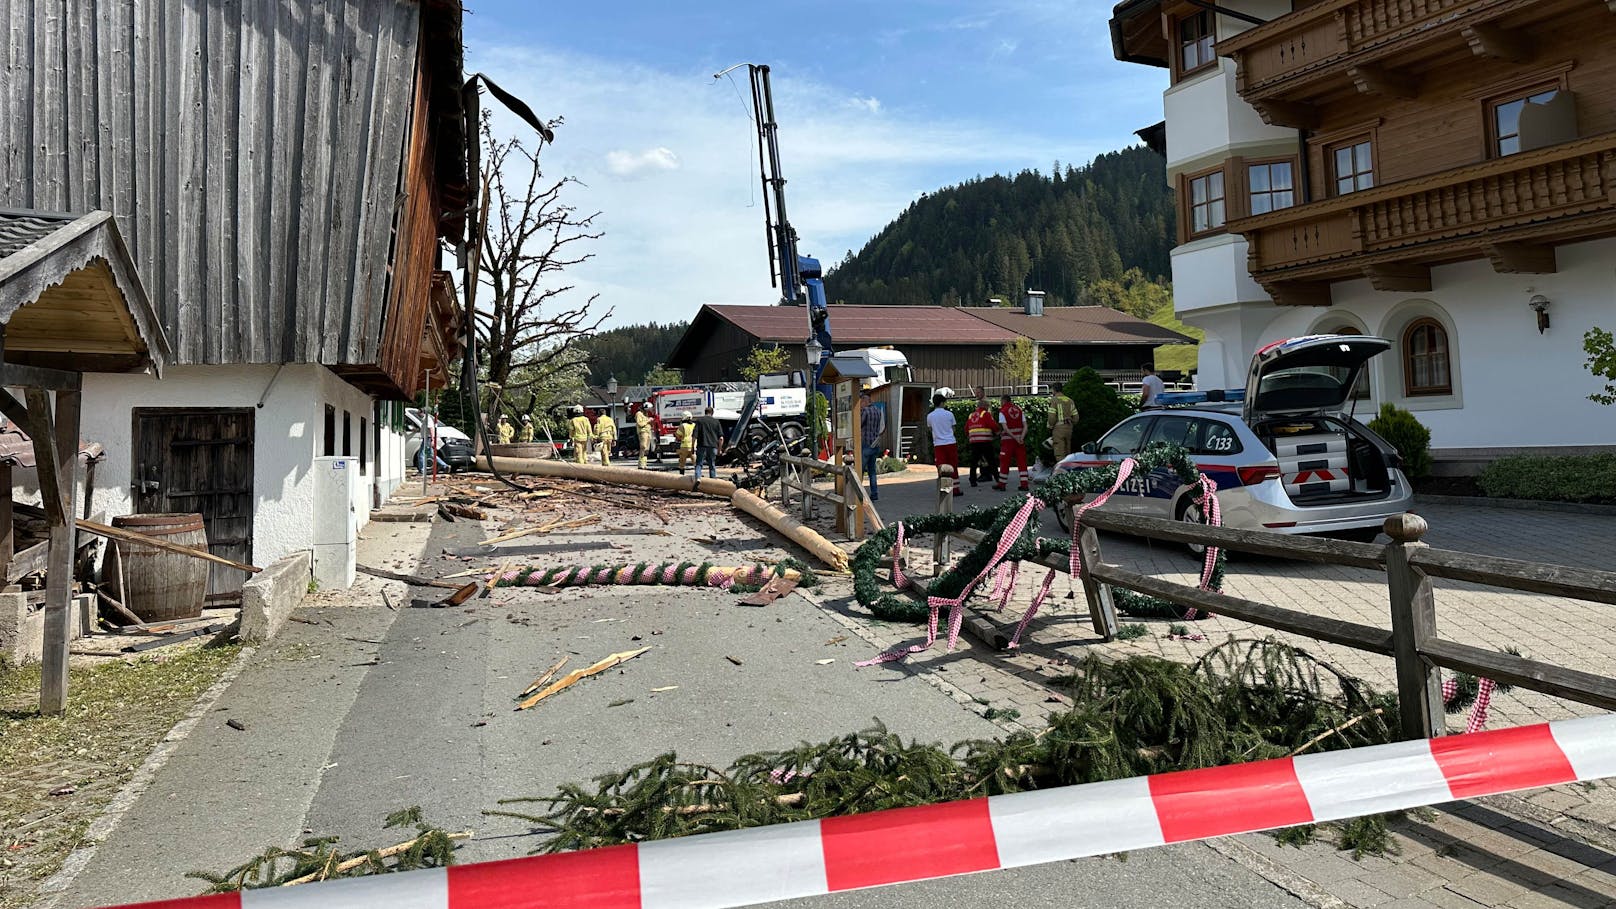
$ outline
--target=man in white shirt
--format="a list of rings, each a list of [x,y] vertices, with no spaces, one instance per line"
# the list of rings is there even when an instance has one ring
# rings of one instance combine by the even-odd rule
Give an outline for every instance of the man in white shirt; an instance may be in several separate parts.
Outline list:
[[[1152,364],[1146,363],[1141,368],[1144,375],[1141,385],[1141,409],[1151,409],[1160,407],[1158,398],[1166,390],[1163,381],[1156,375]]]
[[[946,407],[947,399],[943,394],[935,394],[932,400],[934,408],[927,416],[926,421],[932,437],[934,460],[940,475],[944,475],[944,467],[948,468],[948,475],[957,478],[958,472],[958,450],[955,432],[956,426],[956,417]],[[964,494],[956,483],[953,490],[953,495],[960,496]]]

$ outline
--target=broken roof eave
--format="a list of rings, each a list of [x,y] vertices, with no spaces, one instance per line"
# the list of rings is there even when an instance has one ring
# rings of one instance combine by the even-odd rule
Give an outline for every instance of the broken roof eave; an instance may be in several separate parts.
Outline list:
[[[1154,20],[1163,0],[1124,0],[1115,6],[1109,24],[1114,58],[1121,62],[1140,64],[1164,68],[1168,67],[1166,40],[1162,38],[1161,48],[1146,51],[1133,49],[1130,44],[1129,26],[1142,17],[1148,16]]]
[[[77,217],[68,214],[7,211],[0,214],[32,216],[61,220],[64,225],[0,261],[0,325],[8,325],[19,310],[29,306],[52,307],[52,291],[77,272],[104,262],[119,296],[114,304],[120,304],[144,350],[132,351],[125,360],[116,355],[104,365],[116,362],[121,368],[83,368],[99,361],[68,351],[55,355],[6,350],[6,361],[88,372],[134,372],[149,368],[158,376],[172,354],[166,335],[154,311],[111,213],[99,210]],[[65,335],[62,342],[70,344],[74,339]]]

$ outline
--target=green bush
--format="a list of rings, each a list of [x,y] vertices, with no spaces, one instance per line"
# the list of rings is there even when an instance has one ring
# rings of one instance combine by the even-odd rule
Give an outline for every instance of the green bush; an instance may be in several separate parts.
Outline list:
[[[1137,403],[1130,403],[1117,394],[1092,367],[1078,370],[1062,391],[1073,401],[1079,411],[1079,418],[1073,432],[1072,443],[1075,450],[1085,443],[1095,441],[1120,421],[1138,411]]]
[[[1391,444],[1398,452],[1402,460],[1404,473],[1411,479],[1421,479],[1430,473],[1432,461],[1429,451],[1430,431],[1419,422],[1412,413],[1386,402],[1381,407],[1379,414],[1368,425],[1369,429]]]
[[[904,459],[895,457],[887,456],[879,459],[878,464],[881,473],[894,473],[906,471],[908,467],[907,463]]]
[[[1028,462],[1030,467],[1035,461],[1050,463],[1051,451],[1046,445],[1049,435],[1049,399],[1042,396],[1035,397],[1017,396],[1011,399],[1023,410],[1027,423]],[[951,398],[947,406],[957,419],[956,435],[962,448],[967,445],[966,422],[975,405],[974,397]],[[989,397],[996,414],[1000,401],[999,397]]]
[[[1488,466],[1478,478],[1478,483],[1488,497],[1515,498],[1574,502],[1595,502],[1616,503],[1616,454],[1599,454],[1586,456],[1518,456],[1502,458]]]

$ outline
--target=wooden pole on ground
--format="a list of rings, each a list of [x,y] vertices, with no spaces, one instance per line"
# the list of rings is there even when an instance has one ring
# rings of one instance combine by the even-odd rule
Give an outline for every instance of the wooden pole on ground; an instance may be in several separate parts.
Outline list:
[[[502,473],[581,480],[600,483],[689,492],[693,491],[728,499],[737,489],[732,482],[708,478],[695,480],[675,474],[624,467],[607,467],[534,459],[484,456],[481,460],[483,464],[496,468]]]
[[[829,567],[839,571],[847,570],[848,554],[818,533],[756,495],[744,490],[737,490],[730,500],[740,510],[764,522],[793,541]]]

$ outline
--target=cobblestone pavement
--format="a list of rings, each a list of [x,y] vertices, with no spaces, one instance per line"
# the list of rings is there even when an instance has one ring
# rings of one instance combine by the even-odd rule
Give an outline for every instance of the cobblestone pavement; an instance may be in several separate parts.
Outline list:
[[[1219,850],[1270,873],[1271,879],[1320,906],[1465,907],[1616,906],[1616,787],[1606,781],[1537,790],[1513,796],[1448,806],[1394,824],[1401,856],[1354,860],[1325,843],[1295,849],[1258,834],[1221,840]],[[1044,613],[1030,625],[1020,653],[995,653],[966,636],[951,654],[941,645],[908,661],[865,671],[919,673],[966,704],[1019,712],[1019,720],[997,722],[1036,727],[1062,703],[1046,686],[1075,660],[1095,651],[1118,657],[1143,654],[1192,661],[1229,637],[1273,637],[1310,650],[1383,691],[1396,687],[1391,659],[1219,617],[1191,624],[1192,638],[1170,636],[1168,621],[1146,620],[1144,637],[1105,644],[1094,634],[1080,591],[1066,598],[1067,579],[1060,575]],[[1455,641],[1495,649],[1513,645],[1527,656],[1602,675],[1616,675],[1616,611],[1605,605],[1436,580],[1438,633]],[[1443,505],[1417,508],[1432,527],[1425,541],[1434,547],[1586,567],[1610,568],[1616,561],[1616,521],[1600,516]],[[1386,628],[1390,626],[1384,574],[1375,571],[1236,555],[1228,567],[1225,591],[1234,596]],[[1198,581],[1198,566],[1180,546],[1102,535],[1104,560],[1192,585]],[[1597,709],[1519,689],[1494,696],[1489,727],[1498,728],[1591,714]],[[820,600],[876,650],[916,640],[924,629],[872,619],[852,601],[847,585],[832,585]],[[935,510],[934,473],[914,470],[882,483],[879,509],[886,520]],[[1025,572],[1009,613],[986,615],[1011,629],[1043,576],[1042,569]],[[954,501],[961,506],[992,505],[1012,495],[979,487]],[[921,576],[930,571],[929,538],[910,547],[910,561]],[[1061,534],[1051,515],[1044,517],[1046,535]],[[1460,716],[1450,718],[1450,728],[1463,727]]]

